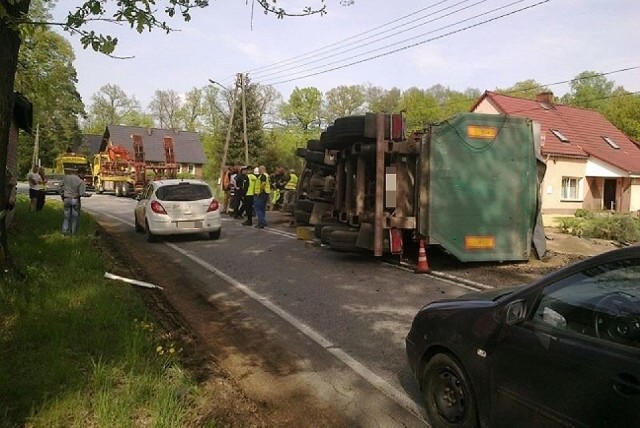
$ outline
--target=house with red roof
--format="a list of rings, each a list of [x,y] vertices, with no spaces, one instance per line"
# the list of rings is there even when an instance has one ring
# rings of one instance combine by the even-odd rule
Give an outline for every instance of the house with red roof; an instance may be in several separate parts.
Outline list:
[[[541,128],[541,153],[546,160],[547,168],[542,188],[542,214],[547,215],[573,215],[578,208],[593,210],[611,210],[619,212],[640,212],[640,146],[619,130],[602,115],[596,111],[556,103],[552,92],[539,93],[535,100],[515,97],[486,91],[472,107],[471,112],[522,116],[539,123]]]

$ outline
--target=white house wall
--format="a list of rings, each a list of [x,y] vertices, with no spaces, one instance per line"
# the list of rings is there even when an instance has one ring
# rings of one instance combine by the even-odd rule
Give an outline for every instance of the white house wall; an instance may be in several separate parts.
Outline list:
[[[627,173],[604,162],[594,158],[589,158],[586,164],[585,171],[585,176],[588,177],[617,178],[624,177],[628,177]]]

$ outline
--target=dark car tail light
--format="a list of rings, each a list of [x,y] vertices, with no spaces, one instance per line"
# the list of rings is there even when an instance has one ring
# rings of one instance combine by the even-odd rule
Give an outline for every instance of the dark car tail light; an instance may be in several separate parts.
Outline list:
[[[150,205],[151,210],[155,213],[160,214],[164,214],[166,215],[167,213],[161,204],[157,201],[152,201]]]
[[[219,206],[219,205],[218,201],[214,199],[210,204],[207,210],[207,212],[212,212],[218,210]]]

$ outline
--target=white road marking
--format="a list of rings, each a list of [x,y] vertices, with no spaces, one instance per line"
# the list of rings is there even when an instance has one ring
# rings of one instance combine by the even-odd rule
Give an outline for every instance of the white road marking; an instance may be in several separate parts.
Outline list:
[[[265,297],[254,291],[247,286],[209,264],[200,258],[172,243],[164,243],[173,249],[224,280],[239,290],[274,313],[323,348],[358,374],[373,386],[406,410],[418,417],[422,422],[427,423],[422,414],[422,410],[408,395],[397,389],[383,379],[322,335]]]

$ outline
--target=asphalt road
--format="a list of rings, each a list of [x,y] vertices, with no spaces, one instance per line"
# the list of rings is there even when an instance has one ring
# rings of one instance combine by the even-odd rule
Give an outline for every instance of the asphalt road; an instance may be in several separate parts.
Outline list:
[[[296,229],[285,222],[282,213],[267,213],[271,227],[262,230],[243,226],[235,220],[223,215],[222,238],[213,242],[203,237],[170,239],[160,243],[147,245],[149,251],[174,262],[190,273],[206,279],[202,294],[208,300],[219,299],[233,302],[265,323],[274,334],[282,335],[301,357],[307,359],[329,388],[339,392],[340,400],[364,426],[421,426],[426,423],[419,390],[407,367],[404,350],[404,339],[414,315],[422,305],[438,299],[458,296],[470,291],[463,286],[382,263],[372,257],[336,252],[296,239]],[[106,222],[129,239],[145,241],[145,235],[135,233],[133,225],[134,200],[104,195],[95,195],[83,200],[83,210],[90,212],[101,222]]]

